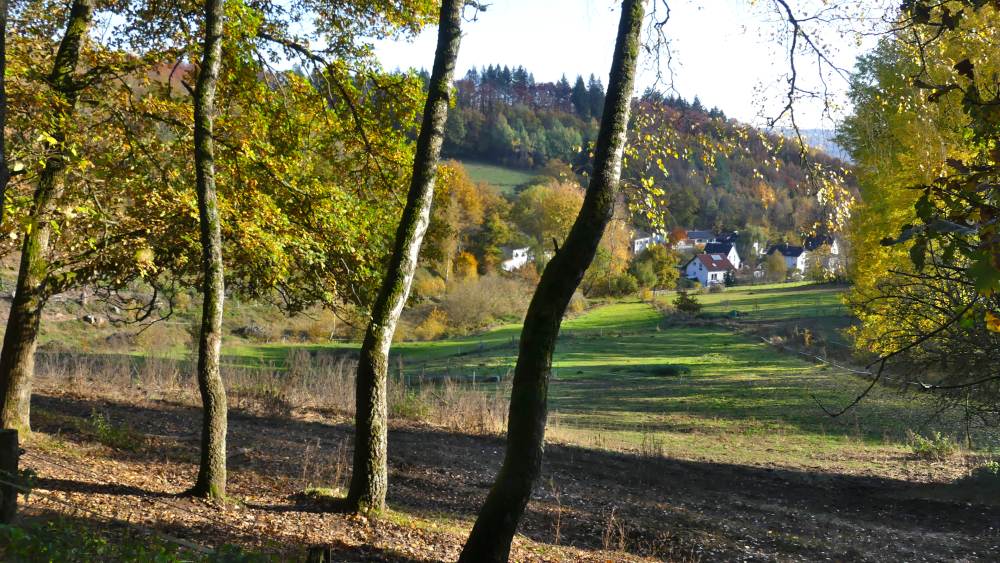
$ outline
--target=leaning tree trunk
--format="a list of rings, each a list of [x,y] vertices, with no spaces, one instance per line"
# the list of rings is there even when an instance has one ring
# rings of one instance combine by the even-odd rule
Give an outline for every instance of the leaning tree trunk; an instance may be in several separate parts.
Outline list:
[[[203,303],[198,356],[197,377],[203,405],[201,456],[198,477],[189,494],[223,500],[226,490],[226,456],[227,406],[226,395],[220,372],[220,362],[224,297],[224,278],[222,258],[221,230],[215,178],[213,131],[216,89],[220,66],[223,26],[223,0],[206,0],[204,5],[205,15],[205,36],[201,66],[194,93],[194,149],[202,251],[203,291]]]
[[[14,301],[9,315],[0,358],[0,420],[4,428],[15,428],[30,431],[30,406],[31,384],[34,368],[34,354],[42,311],[48,296],[45,286],[48,273],[46,261],[50,229],[48,214],[53,201],[59,197],[67,152],[65,148],[66,126],[61,125],[74,117],[80,87],[74,77],[82,48],[92,20],[94,0],[74,0],[70,12],[65,34],[61,42],[48,78],[49,85],[58,94],[56,112],[64,114],[64,119],[56,120],[57,125],[50,135],[56,141],[39,175],[33,197],[33,206],[24,237]]]
[[[512,540],[540,471],[547,414],[547,392],[553,353],[562,318],[573,294],[594,257],[607,224],[612,216],[619,186],[622,159],[643,15],[642,0],[624,0],[604,111],[594,157],[594,173],[581,210],[565,242],[545,268],[528,310],[523,326],[513,382],[508,424],[508,443],[502,467],[479,515],[461,555],[461,562],[500,562],[508,560]]]
[[[399,316],[407,299],[424,235],[428,226],[436,176],[447,117],[451,83],[461,38],[461,17],[464,0],[444,0],[441,6],[437,48],[413,164],[413,172],[406,203],[396,235],[393,253],[375,303],[360,353],[356,387],[356,426],[352,476],[347,499],[348,507],[356,511],[379,511],[384,508],[387,485],[387,402],[386,398],[388,355]]]

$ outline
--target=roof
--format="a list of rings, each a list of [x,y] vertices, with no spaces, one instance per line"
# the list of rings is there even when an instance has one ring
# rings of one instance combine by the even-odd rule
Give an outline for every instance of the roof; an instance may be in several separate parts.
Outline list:
[[[733,247],[733,243],[707,243],[703,251],[708,254],[719,253],[725,256],[729,254]]]
[[[709,230],[688,230],[687,233],[687,239],[715,239],[715,233]]]
[[[735,270],[734,266],[725,255],[716,253],[712,254],[703,253],[695,256],[688,264],[698,259],[707,271],[724,271]]]
[[[775,252],[780,252],[783,256],[795,258],[803,254],[804,248],[800,246],[792,246],[784,243],[774,245],[767,249],[766,254],[769,255]]]

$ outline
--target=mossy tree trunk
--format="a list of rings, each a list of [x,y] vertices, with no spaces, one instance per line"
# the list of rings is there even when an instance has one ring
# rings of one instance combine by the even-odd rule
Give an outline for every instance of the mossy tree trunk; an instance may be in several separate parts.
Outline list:
[[[2,351],[0,351],[0,390],[2,401],[0,409],[0,421],[3,427],[30,431],[30,405],[31,385],[34,369],[34,355],[42,311],[49,295],[46,286],[49,274],[47,260],[50,229],[49,214],[52,202],[60,196],[67,152],[65,147],[66,123],[75,115],[79,89],[75,76],[81,50],[92,22],[94,0],[74,0],[70,10],[65,33],[60,43],[48,80],[50,86],[57,94],[57,106],[52,110],[64,118],[54,120],[56,125],[50,135],[55,141],[38,178],[33,196],[33,205],[24,236],[14,300],[8,318]]]
[[[220,221],[215,178],[213,132],[216,90],[221,61],[223,22],[223,0],[206,0],[204,6],[204,22],[205,34],[201,64],[194,93],[194,144],[196,179],[202,249],[203,303],[198,355],[197,377],[203,405],[200,467],[196,482],[189,494],[223,500],[226,492],[226,459],[227,405],[225,389],[221,378],[220,367],[224,297],[224,278]]]
[[[5,218],[6,192],[11,176],[11,170],[7,159],[6,142],[7,102],[5,73],[6,69],[6,37],[8,10],[8,0],[0,0],[0,226],[2,226]]]
[[[412,176],[405,207],[397,231],[392,255],[372,312],[360,353],[356,389],[356,425],[352,475],[347,499],[349,509],[356,511],[379,511],[384,508],[387,485],[387,373],[389,351],[399,316],[406,302],[414,274],[421,245],[429,222],[435,181],[446,124],[451,84],[461,39],[461,19],[464,0],[443,0],[441,8],[436,53],[414,159]]]
[[[594,156],[594,173],[581,210],[565,242],[546,267],[530,304],[523,326],[513,382],[508,424],[507,447],[502,467],[473,528],[460,558],[462,562],[500,562],[508,560],[512,540],[540,471],[547,414],[547,393],[553,353],[561,322],[568,304],[594,257],[606,226],[612,217],[619,188],[622,161],[644,10],[641,0],[624,0],[602,120]]]

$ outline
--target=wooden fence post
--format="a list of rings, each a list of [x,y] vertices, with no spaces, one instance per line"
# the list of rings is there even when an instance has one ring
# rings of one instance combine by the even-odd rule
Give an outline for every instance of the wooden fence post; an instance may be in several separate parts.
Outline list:
[[[0,430],[0,478],[7,482],[16,483],[18,479],[19,447],[17,430]],[[0,523],[7,524],[11,523],[15,515],[18,490],[13,486],[6,483],[0,483]]]

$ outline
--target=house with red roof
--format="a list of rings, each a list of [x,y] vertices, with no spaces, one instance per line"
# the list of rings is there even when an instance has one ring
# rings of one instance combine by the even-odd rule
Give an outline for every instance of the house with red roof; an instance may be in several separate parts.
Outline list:
[[[696,280],[706,287],[712,285],[724,283],[727,272],[734,271],[736,268],[725,255],[718,253],[703,253],[695,256],[687,263],[683,266],[684,275],[689,279]]]

